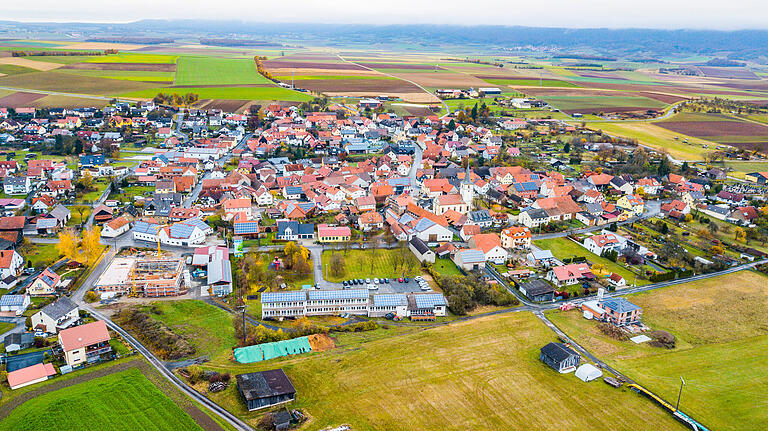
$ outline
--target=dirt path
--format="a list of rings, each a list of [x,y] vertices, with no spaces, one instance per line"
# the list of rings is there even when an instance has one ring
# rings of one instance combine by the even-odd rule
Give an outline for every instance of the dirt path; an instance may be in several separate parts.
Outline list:
[[[130,361],[111,366],[107,366],[66,380],[62,379],[34,390],[27,392],[0,406],[0,418],[6,417],[15,409],[27,401],[51,392],[119,372],[138,367],[144,375],[159,389],[195,420],[205,431],[225,431],[222,427],[190,400],[182,399],[182,395],[178,393],[172,393],[163,383],[155,371],[142,358],[137,358]]]

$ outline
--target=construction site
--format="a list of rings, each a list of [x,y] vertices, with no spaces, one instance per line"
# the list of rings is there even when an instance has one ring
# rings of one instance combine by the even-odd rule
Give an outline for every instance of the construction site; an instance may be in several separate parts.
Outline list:
[[[134,257],[116,257],[100,277],[94,286],[94,290],[99,293],[109,293],[127,295],[134,297],[162,297],[184,295],[188,290],[188,282],[189,278],[184,275],[184,260],[176,257],[157,255],[150,253],[144,253]]]

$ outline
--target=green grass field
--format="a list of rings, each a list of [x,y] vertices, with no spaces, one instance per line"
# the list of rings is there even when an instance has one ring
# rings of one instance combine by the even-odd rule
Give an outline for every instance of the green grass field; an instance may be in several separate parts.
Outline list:
[[[744,179],[745,174],[755,172],[763,172],[768,171],[768,162],[749,162],[733,161],[725,162],[725,166],[734,170],[728,174],[738,178]]]
[[[251,59],[231,59],[212,57],[180,57],[178,62],[175,85],[227,85],[260,84],[272,85],[272,83],[256,71],[255,62]]]
[[[255,364],[230,364],[222,368],[234,373],[282,368],[299,392],[294,406],[306,410],[313,420],[304,429],[315,430],[346,423],[356,430],[415,430],[610,429],[644,429],[649,422],[659,429],[683,429],[668,415],[648,401],[627,389],[613,389],[599,381],[585,384],[571,374],[559,374],[539,361],[539,347],[556,339],[553,333],[530,313],[512,313],[423,330],[413,329],[406,333],[383,329],[359,334],[342,334],[337,341],[340,347],[326,352],[301,355]],[[258,415],[246,412],[234,388],[209,396],[253,423],[257,421]],[[346,345],[344,339],[371,335],[371,341]],[[594,406],[609,406],[597,414]]]
[[[440,274],[446,276],[458,276],[462,275],[455,263],[451,260],[446,258],[447,259],[436,259],[435,263],[432,267]]]
[[[90,76],[111,79],[119,79],[137,81],[163,81],[172,82],[175,76],[175,72],[145,71],[104,70],[65,70],[65,72],[77,75],[86,76]]]
[[[31,252],[22,255],[32,263],[32,266],[45,265],[50,265],[60,258],[59,252],[56,246],[58,244],[34,244],[31,249]]]
[[[561,259],[570,258],[578,256],[586,257],[588,261],[594,264],[598,264],[603,265],[606,271],[605,276],[610,275],[610,272],[615,272],[622,276],[630,286],[635,278],[635,273],[614,262],[590,252],[585,248],[566,238],[554,238],[534,241],[535,245],[543,249],[549,249],[557,259]],[[637,285],[649,284],[648,280],[641,279],[638,275],[636,282]]]
[[[311,95],[275,86],[267,87],[206,87],[184,88],[154,88],[121,94],[125,97],[152,98],[160,92],[169,93],[178,93],[183,94],[188,92],[197,93],[200,99],[222,99],[271,101],[275,100],[303,102],[313,99]]]
[[[232,316],[227,312],[201,301],[195,300],[183,300],[179,301],[159,301],[151,303],[160,313],[150,315],[155,319],[167,325],[176,333],[185,337],[196,349],[195,356],[205,355],[214,360],[223,360],[231,356],[232,349],[236,344],[232,322]]]
[[[21,66],[8,64],[0,64],[0,74],[7,75],[14,75],[34,72],[37,70]]]
[[[399,249],[374,249],[363,250],[351,249],[346,252],[341,250],[335,252],[342,255],[346,263],[344,273],[337,276],[333,275],[329,265],[327,272],[327,280],[333,282],[340,282],[344,280],[355,278],[396,278],[404,276],[412,277],[417,275],[422,271],[419,263],[407,247],[404,252]],[[322,253],[322,263],[325,272],[325,265],[330,262],[332,251],[327,250]],[[403,263],[402,255],[406,259]]]
[[[667,400],[676,402],[681,376],[686,380],[680,408],[711,429],[734,430],[751,430],[768,421],[768,412],[762,392],[768,381],[768,368],[760,353],[768,350],[768,317],[764,312],[768,304],[768,277],[747,270],[735,274],[687,283],[662,289],[629,296],[630,300],[643,308],[643,321],[652,328],[668,331],[676,337],[677,345],[675,349],[669,350],[608,338],[595,328],[594,322],[584,320],[578,312],[548,312],[550,319],[570,336],[599,357]]]
[[[717,145],[716,143],[676,133],[651,123],[641,122],[624,123],[612,122],[588,122],[588,127],[614,135],[638,140],[639,143],[657,150],[663,150],[673,157],[682,160],[702,160],[707,151],[713,151]],[[710,149],[704,149],[702,145],[707,145]],[[688,143],[683,143],[684,139],[688,139]],[[675,137],[680,138],[675,141]]]
[[[0,422],[0,430],[38,430],[67,428],[72,429],[105,430],[133,430],[142,429],[165,430],[202,430],[195,421],[157,388],[137,369],[133,368],[44,394],[29,400],[14,410]]]

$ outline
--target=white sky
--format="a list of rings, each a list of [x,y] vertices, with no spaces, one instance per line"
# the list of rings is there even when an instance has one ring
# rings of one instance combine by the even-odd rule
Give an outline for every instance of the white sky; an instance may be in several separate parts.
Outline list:
[[[494,0],[421,0],[303,0],[281,1],[247,0],[133,0],[117,2],[110,0],[34,0],[30,3],[16,0],[1,0],[0,5],[0,20],[40,21],[123,22],[149,18],[160,19],[233,19],[257,22],[300,22],[401,24],[416,23],[453,24],[487,24],[587,28],[661,28],[672,29],[685,28],[726,30],[739,29],[768,29],[768,0],[550,0],[546,1]]]

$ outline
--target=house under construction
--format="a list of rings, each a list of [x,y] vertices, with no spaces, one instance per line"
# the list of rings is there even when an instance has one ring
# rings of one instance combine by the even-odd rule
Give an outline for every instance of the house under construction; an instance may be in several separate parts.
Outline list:
[[[98,292],[114,292],[136,296],[157,297],[182,295],[188,291],[183,282],[183,260],[178,258],[168,258],[149,256],[140,258],[115,258],[108,268],[101,276],[93,288]]]

